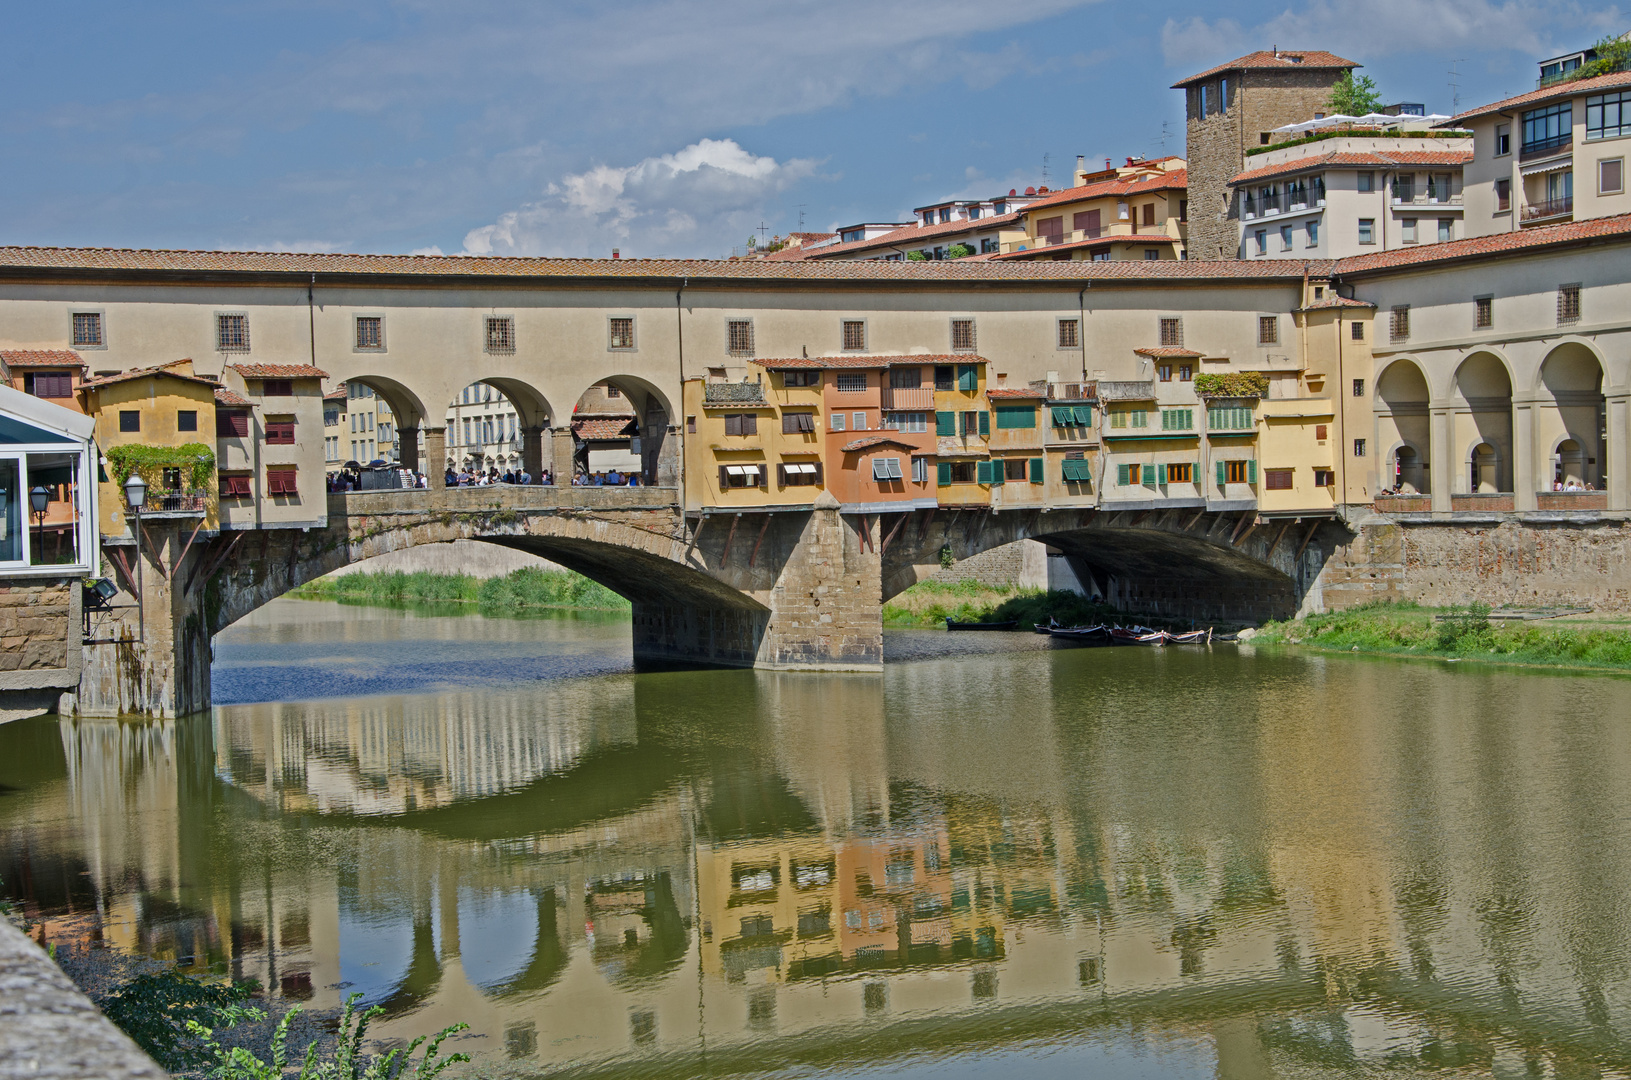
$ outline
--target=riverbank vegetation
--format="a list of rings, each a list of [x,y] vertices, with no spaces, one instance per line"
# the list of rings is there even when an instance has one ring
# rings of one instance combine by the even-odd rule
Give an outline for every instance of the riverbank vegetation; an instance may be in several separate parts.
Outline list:
[[[1072,592],[1020,588],[1015,585],[993,586],[974,581],[947,582],[925,581],[912,586],[886,603],[883,610],[884,625],[898,627],[944,627],[947,618],[962,622],[998,622],[1015,621],[1025,628],[1054,619],[1062,625],[1090,624],[1105,621],[1125,621],[1130,618],[1105,605],[1091,602],[1088,598]]]
[[[568,571],[551,571],[534,568],[521,568],[501,577],[482,579],[467,575],[424,572],[360,572],[318,579],[290,592],[293,597],[375,605],[432,604],[472,605],[485,613],[499,614],[534,608],[628,611],[629,601],[584,576]]]
[[[1375,603],[1335,613],[1309,616],[1301,620],[1266,624],[1252,644],[1289,644],[1320,649],[1423,656],[1544,666],[1631,669],[1631,626],[1626,623],[1491,618],[1492,610],[1486,605],[1439,609],[1407,604]]]

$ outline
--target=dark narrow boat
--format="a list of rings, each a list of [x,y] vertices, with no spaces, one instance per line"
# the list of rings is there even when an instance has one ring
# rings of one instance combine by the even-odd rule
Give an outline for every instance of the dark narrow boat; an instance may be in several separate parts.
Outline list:
[[[946,621],[948,631],[1010,631],[1016,628],[1018,621],[990,622],[957,622],[947,616]]]
[[[1050,635],[1056,638],[1089,644],[1106,644],[1108,640],[1108,628],[1102,625],[1093,626],[1061,627],[1054,627],[1049,630]]]
[[[1117,626],[1109,629],[1111,643],[1120,646],[1160,646],[1166,644],[1168,636],[1165,632],[1141,626],[1126,628]]]

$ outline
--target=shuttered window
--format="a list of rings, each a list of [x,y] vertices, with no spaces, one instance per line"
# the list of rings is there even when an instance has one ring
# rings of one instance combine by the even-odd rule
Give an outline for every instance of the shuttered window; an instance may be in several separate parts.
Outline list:
[[[265,443],[273,445],[293,445],[295,441],[295,421],[291,419],[275,421],[268,420],[265,425]]]
[[[995,407],[998,429],[1033,429],[1037,426],[1036,407],[1029,405],[999,405]]]
[[[1062,478],[1068,482],[1085,482],[1091,479],[1090,463],[1084,459],[1067,459],[1062,462]]]
[[[936,434],[940,437],[953,437],[957,434],[956,427],[956,412],[936,412]]]
[[[978,388],[978,366],[970,364],[958,366],[957,381],[957,390],[974,393]]]
[[[1137,467],[1124,464],[1117,464],[1117,482],[1118,486],[1130,486],[1130,470]]]
[[[782,417],[782,430],[783,434],[806,433],[811,433],[815,432],[814,414],[810,412],[783,412]]]
[[[1162,431],[1187,431],[1193,429],[1193,410],[1186,408],[1182,409],[1162,409]]]
[[[976,478],[978,483],[988,485],[992,483],[992,463],[989,461],[981,461],[977,463],[976,472]]]
[[[39,398],[69,398],[73,396],[71,374],[64,372],[41,372],[25,375],[25,391]]]
[[[1043,484],[1045,479],[1044,468],[1044,459],[1040,458],[1031,458],[1029,466],[1029,482],[1033,484]]]
[[[1239,430],[1248,430],[1254,427],[1253,413],[1250,408],[1234,406],[1208,408],[1208,429],[1214,431]]]
[[[1291,490],[1293,486],[1293,469],[1288,468],[1282,469],[1277,469],[1264,470],[1265,483],[1264,487],[1269,490]]]
[[[740,436],[757,435],[757,415],[750,413],[725,414],[725,434]]]
[[[290,496],[298,494],[297,487],[297,470],[293,467],[278,467],[267,469],[267,490],[270,495],[281,495]]]
[[[251,495],[251,477],[247,475],[236,475],[228,476],[222,475],[220,479],[220,494],[222,498],[243,498]]]
[[[216,433],[218,437],[239,438],[247,438],[249,433],[249,413],[244,410],[218,410],[216,415],[217,421],[217,428]]]
[[[939,462],[937,468],[937,478],[938,484],[943,486],[951,484],[952,480],[950,462]]]

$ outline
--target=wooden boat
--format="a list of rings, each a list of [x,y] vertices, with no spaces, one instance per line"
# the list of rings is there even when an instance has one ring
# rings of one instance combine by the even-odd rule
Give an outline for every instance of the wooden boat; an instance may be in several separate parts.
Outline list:
[[[1168,644],[1205,644],[1210,642],[1212,634],[1211,629],[1205,630],[1196,630],[1184,633],[1170,633],[1166,635]]]
[[[990,622],[958,622],[947,616],[946,621],[948,631],[1010,631],[1016,628],[1018,621]]]
[[[1050,635],[1057,638],[1088,644],[1104,644],[1108,642],[1108,628],[1102,625],[1093,626],[1061,627],[1054,627],[1049,630]]]
[[[1109,629],[1111,643],[1120,646],[1161,646],[1166,644],[1168,635],[1164,632],[1146,627],[1138,626],[1127,628],[1117,626]]]

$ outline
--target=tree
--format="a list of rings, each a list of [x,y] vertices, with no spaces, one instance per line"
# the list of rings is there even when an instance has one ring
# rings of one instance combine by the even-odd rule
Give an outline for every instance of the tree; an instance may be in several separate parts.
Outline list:
[[[921,250],[914,250],[906,253],[906,260],[909,261],[919,262],[928,260],[928,256]]]
[[[1333,85],[1329,108],[1333,113],[1351,116],[1361,116],[1378,111],[1383,103],[1374,80],[1365,76],[1356,78],[1350,69]]]
[[[1581,66],[1569,75],[1570,79],[1588,78],[1631,69],[1631,41],[1626,37],[1607,36],[1595,44],[1592,51],[1596,54],[1596,59]]]
[[[950,247],[948,251],[948,258],[953,259],[961,258],[975,254],[975,249],[971,245],[964,243],[958,243]]]

